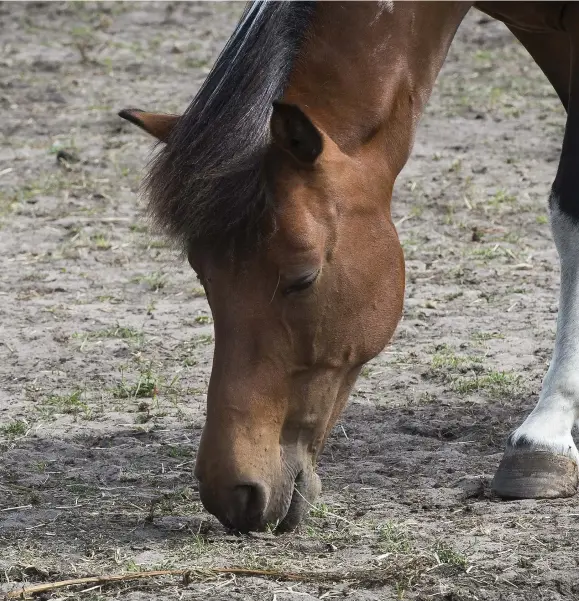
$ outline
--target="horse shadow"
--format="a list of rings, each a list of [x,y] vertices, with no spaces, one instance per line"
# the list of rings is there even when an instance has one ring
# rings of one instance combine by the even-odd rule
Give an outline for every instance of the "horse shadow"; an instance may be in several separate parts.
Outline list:
[[[108,553],[113,546],[125,545],[144,550],[157,544],[179,543],[197,536],[228,536],[220,524],[202,508],[193,471],[201,430],[176,423],[173,428],[142,430],[126,428],[108,432],[88,432],[67,438],[33,435],[15,441],[3,452],[0,491],[4,511],[0,512],[0,549],[12,547],[41,534],[67,541],[68,551],[87,554]],[[324,487],[322,497],[339,503],[344,494],[355,493],[360,504],[404,497],[409,502],[423,502],[430,490],[453,490],[468,478],[478,477],[487,489],[508,432],[529,408],[521,406],[518,412],[502,403],[472,405],[467,412],[437,400],[415,407],[378,405],[354,399],[334,428],[319,462],[319,471]]]

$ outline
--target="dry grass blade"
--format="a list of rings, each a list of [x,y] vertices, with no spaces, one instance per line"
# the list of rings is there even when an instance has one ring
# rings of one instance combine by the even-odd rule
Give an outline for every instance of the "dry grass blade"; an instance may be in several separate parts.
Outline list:
[[[96,585],[104,585],[113,583],[165,576],[182,576],[185,586],[195,579],[211,577],[225,574],[238,576],[257,577],[285,581],[314,582],[342,582],[347,581],[364,583],[366,585],[386,584],[399,579],[401,574],[408,575],[409,571],[416,575],[424,571],[426,567],[424,558],[417,557],[402,565],[397,564],[365,570],[355,570],[347,572],[293,572],[239,568],[179,569],[148,571],[106,576],[85,577],[27,586],[7,593],[4,599],[25,599],[29,596],[68,587],[91,584]]]
[[[28,586],[10,592],[6,595],[5,599],[25,599],[27,595],[31,595],[51,591],[62,588],[90,584],[101,585],[119,582],[123,582],[147,578],[151,578],[163,576],[182,576],[186,582],[189,582],[195,574],[199,575],[201,573],[208,576],[222,574],[222,573],[240,575],[269,576],[269,574],[257,570],[231,569],[224,569],[217,568],[205,571],[181,569],[148,571],[106,576],[87,577],[74,579],[65,580]]]

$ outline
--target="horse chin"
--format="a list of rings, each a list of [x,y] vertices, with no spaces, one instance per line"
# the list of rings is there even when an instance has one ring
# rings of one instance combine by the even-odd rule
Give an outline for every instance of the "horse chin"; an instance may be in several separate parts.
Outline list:
[[[284,518],[280,522],[277,527],[275,532],[282,533],[292,531],[298,526],[320,493],[321,489],[321,482],[319,477],[312,468],[306,470],[302,470],[295,479],[291,498],[289,506]]]

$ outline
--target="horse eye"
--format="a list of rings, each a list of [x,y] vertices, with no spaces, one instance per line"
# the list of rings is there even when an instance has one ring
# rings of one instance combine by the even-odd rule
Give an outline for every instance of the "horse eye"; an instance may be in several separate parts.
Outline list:
[[[305,290],[310,287],[311,287],[318,277],[320,271],[318,270],[299,279],[293,282],[290,286],[286,287],[283,291],[283,296],[287,295]]]

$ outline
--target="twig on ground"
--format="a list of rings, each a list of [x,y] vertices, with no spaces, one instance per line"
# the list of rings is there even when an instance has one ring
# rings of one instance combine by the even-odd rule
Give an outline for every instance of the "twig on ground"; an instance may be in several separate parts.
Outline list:
[[[401,571],[408,569],[423,571],[426,567],[419,558],[414,558],[403,566],[396,564],[383,568],[368,570],[356,570],[336,573],[328,572],[290,572],[270,570],[261,570],[241,568],[210,568],[178,569],[149,571],[103,576],[89,577],[66,580],[27,586],[6,593],[5,599],[26,599],[27,596],[73,586],[86,585],[104,585],[113,583],[165,576],[181,576],[186,587],[193,579],[210,578],[225,574],[235,576],[258,577],[284,581],[315,582],[334,582],[355,581],[376,584],[384,584],[390,581],[398,579]]]

